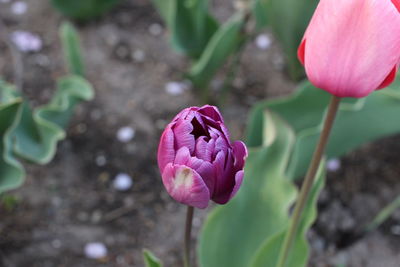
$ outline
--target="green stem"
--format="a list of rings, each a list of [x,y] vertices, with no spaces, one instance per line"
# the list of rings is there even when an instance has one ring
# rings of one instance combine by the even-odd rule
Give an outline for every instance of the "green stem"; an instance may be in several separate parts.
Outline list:
[[[332,96],[331,103],[330,101],[328,112],[326,116],[323,128],[311,162],[309,168],[302,186],[298,200],[296,203],[291,221],[289,230],[285,237],[283,245],[282,250],[279,257],[277,267],[285,267],[287,263],[289,255],[291,251],[294,241],[298,231],[299,225],[301,221],[301,216],[305,207],[305,205],[309,197],[309,194],[313,185],[315,178],[317,172],[326,147],[339,106],[341,98],[335,97],[337,96]]]
[[[186,222],[185,232],[184,247],[184,267],[189,267],[191,266],[190,262],[191,240],[192,222],[193,220],[194,208],[190,206],[189,205],[187,209]]]
[[[376,229],[383,223],[399,208],[400,208],[400,197],[399,195],[396,199],[387,206],[375,217],[373,221],[366,226],[365,229],[366,232],[370,232]]]

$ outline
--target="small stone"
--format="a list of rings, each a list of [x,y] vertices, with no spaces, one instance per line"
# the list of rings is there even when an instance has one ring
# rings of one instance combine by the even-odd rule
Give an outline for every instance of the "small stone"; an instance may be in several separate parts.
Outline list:
[[[113,181],[113,186],[116,190],[121,191],[125,191],[129,190],[132,186],[133,182],[132,181],[132,177],[125,173],[119,173],[115,178],[114,183]]]
[[[117,133],[117,139],[121,142],[126,143],[130,141],[134,138],[135,134],[135,130],[132,128],[127,126],[119,129]]]
[[[335,158],[330,160],[327,163],[327,169],[332,172],[334,172],[338,171],[341,167],[341,161],[339,159]]]
[[[161,25],[157,23],[153,23],[155,24],[150,25],[149,30],[150,34],[154,36],[158,36],[162,33],[163,29]]]
[[[104,155],[100,155],[98,156],[97,156],[95,160],[97,165],[97,166],[102,167],[106,165],[107,164],[107,160],[105,156]]]
[[[165,87],[166,92],[171,95],[175,96],[183,94],[184,92],[185,91],[189,89],[191,85],[190,82],[184,81],[180,82],[172,81],[173,82],[168,82]]]
[[[11,11],[16,15],[21,15],[27,12],[28,6],[26,2],[22,1],[18,1],[14,3],[13,3],[11,7]]]
[[[16,31],[12,33],[11,38],[13,42],[21,52],[36,52],[42,49],[42,41],[39,36],[36,35],[29,32],[23,31]]]
[[[135,50],[132,55],[133,60],[139,63],[144,62],[146,56],[144,51],[142,50]]]
[[[272,41],[269,35],[265,34],[262,34],[258,35],[255,41],[257,47],[262,50],[267,50],[271,47]]]
[[[93,242],[95,243],[89,243],[85,245],[84,252],[86,257],[90,259],[101,259],[106,257],[107,255],[107,250],[106,246],[102,243],[98,242]]]
[[[56,239],[51,242],[51,243],[53,247],[57,249],[61,248],[62,243],[61,242],[60,240]]]
[[[393,225],[391,228],[392,235],[393,234],[399,236],[400,236],[400,225]]]

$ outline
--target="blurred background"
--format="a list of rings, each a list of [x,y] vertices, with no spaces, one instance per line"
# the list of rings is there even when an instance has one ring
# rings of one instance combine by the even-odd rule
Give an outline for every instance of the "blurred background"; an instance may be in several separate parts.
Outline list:
[[[180,255],[184,216],[184,207],[174,202],[163,189],[156,161],[156,154],[159,137],[164,127],[178,111],[188,106],[201,104],[190,82],[182,75],[190,64],[187,58],[171,50],[165,24],[149,0],[124,0],[103,16],[75,24],[80,35],[86,69],[86,76],[95,89],[95,99],[79,106],[67,132],[67,139],[60,143],[55,159],[47,166],[27,165],[27,178],[23,187],[6,194],[0,207],[0,266],[8,267],[97,266],[144,266],[141,254],[143,248],[149,248],[164,261],[165,266],[181,266]],[[400,136],[395,136],[365,146],[342,159],[337,159],[329,162],[328,184],[319,201],[320,216],[309,235],[312,247],[312,259],[310,266],[321,267],[326,266],[381,267],[400,266],[400,211],[395,212],[378,231],[361,238],[358,234],[359,226],[370,219],[400,193],[400,166],[399,162]],[[14,75],[13,58],[4,39],[6,35],[18,48],[23,64],[23,93],[34,107],[46,103],[54,93],[55,79],[65,74],[65,65],[58,30],[65,17],[56,10],[48,0],[0,0],[1,35],[0,50],[0,72],[5,80],[12,82]],[[258,33],[245,45],[236,74],[232,80],[230,93],[221,108],[234,140],[243,139],[249,109],[258,101],[286,95],[294,91],[296,84],[289,78],[281,46],[269,29]],[[220,22],[226,21],[236,10],[231,0],[215,0],[210,2],[212,12]],[[224,82],[224,75],[217,75],[210,83],[210,92],[218,92]],[[200,229],[207,210],[195,213],[195,233]]]

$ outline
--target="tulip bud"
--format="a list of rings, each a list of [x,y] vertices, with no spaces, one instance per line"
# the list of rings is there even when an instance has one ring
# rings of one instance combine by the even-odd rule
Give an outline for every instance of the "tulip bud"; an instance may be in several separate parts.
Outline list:
[[[247,156],[247,149],[244,143],[240,141],[230,143],[229,134],[222,117],[217,107],[207,105],[202,107],[192,107],[183,110],[168,124],[161,137],[158,152],[158,163],[164,185],[171,196],[177,201],[187,205],[205,209],[211,199],[219,204],[225,204],[235,195],[241,186],[244,174],[243,170]]]
[[[400,60],[400,0],[321,0],[312,18],[298,51],[299,58],[305,67],[308,78],[315,86],[339,97],[354,97],[358,98],[367,96],[375,90],[385,88],[394,81]]]

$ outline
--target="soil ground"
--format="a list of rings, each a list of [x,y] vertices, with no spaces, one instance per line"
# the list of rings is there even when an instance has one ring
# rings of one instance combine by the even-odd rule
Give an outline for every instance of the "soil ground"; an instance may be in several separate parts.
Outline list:
[[[69,266],[80,267],[103,266],[143,266],[141,252],[142,248],[150,248],[165,262],[165,266],[181,266],[180,254],[184,208],[172,201],[163,189],[156,163],[156,152],[159,136],[164,126],[181,108],[198,103],[192,90],[187,90],[178,96],[168,94],[164,88],[168,82],[181,80],[188,63],[184,57],[173,52],[168,43],[167,33],[159,17],[148,0],[128,0],[102,18],[79,26],[84,49],[88,78],[97,90],[94,101],[80,105],[68,131],[68,139],[60,143],[56,158],[46,166],[34,166],[26,164],[28,176],[23,187],[10,193],[20,201],[12,210],[0,209],[0,267],[40,267]],[[369,235],[355,235],[375,214],[400,193],[400,167],[399,162],[400,136],[385,139],[365,146],[342,159],[342,166],[338,171],[329,173],[328,185],[321,197],[319,205],[320,217],[310,233],[313,254],[310,266],[385,267],[400,267],[400,210],[381,227]],[[19,16],[10,14],[10,4],[0,3],[0,15],[5,21],[9,31],[25,30],[38,34],[44,41],[44,48],[38,53],[23,54],[24,66],[24,93],[35,106],[46,102],[54,91],[54,81],[65,73],[57,30],[63,18],[53,10],[47,1],[29,0],[27,13]],[[282,56],[275,41],[269,51],[261,51],[253,42],[246,47],[240,69],[224,112],[229,127],[235,140],[242,138],[249,109],[256,101],[288,94],[296,88],[283,73]],[[84,246],[89,242],[102,242],[108,247],[108,257],[99,262],[84,256]],[[11,82],[13,72],[11,58],[4,44],[0,44],[0,72]],[[133,187],[126,192],[115,191],[111,183],[118,173],[128,173],[133,179]],[[223,21],[232,13],[231,0],[213,1],[215,13]],[[116,139],[117,130],[125,126],[133,127],[136,134],[132,141],[124,144]],[[195,231],[199,230],[206,211],[197,213],[194,221]],[[223,81],[216,78],[213,84],[218,85]]]

